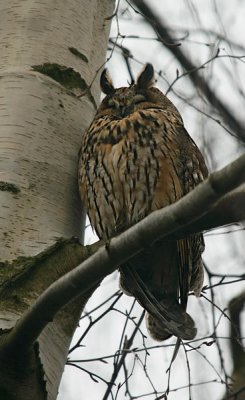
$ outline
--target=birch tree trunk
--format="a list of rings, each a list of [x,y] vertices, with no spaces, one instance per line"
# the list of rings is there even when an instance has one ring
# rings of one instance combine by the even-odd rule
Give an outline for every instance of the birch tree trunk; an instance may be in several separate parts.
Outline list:
[[[105,59],[110,20],[114,4],[113,0],[73,0],[67,1],[45,0],[41,2],[34,0],[12,0],[7,2],[0,2],[0,45],[1,49],[0,68],[0,164],[0,191],[1,217],[0,234],[1,242],[0,263],[0,399],[55,399],[63,370],[70,341],[82,308],[91,292],[66,307],[44,330],[33,348],[24,350],[19,343],[19,351],[6,352],[4,346],[6,335],[25,311],[50,284],[79,263],[84,256],[74,241],[74,252],[67,252],[63,239],[83,235],[84,223],[77,188],[77,160],[82,131],[88,126],[94,114],[99,98],[99,92],[97,71],[102,65]],[[76,96],[85,91],[83,98]]]

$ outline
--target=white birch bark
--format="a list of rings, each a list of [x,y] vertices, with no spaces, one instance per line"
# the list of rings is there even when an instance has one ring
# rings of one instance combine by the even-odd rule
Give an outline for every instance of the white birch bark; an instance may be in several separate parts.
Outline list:
[[[113,12],[114,0],[44,0],[0,1],[0,184],[0,262],[14,262],[20,256],[31,258],[53,244],[60,238],[69,238],[73,236],[81,236],[83,228],[82,211],[77,188],[77,161],[82,132],[92,120],[100,94],[97,72],[105,60],[110,21],[109,17]],[[58,315],[52,323],[47,326],[39,338],[38,362],[42,366],[45,389],[49,400],[56,398],[59,383],[64,366],[68,347],[79,316],[79,311],[76,305],[76,314],[70,316],[69,307]],[[11,305],[11,301],[3,303],[4,310],[0,317],[0,330],[12,328],[22,313],[36,298],[40,289],[33,287],[33,293],[27,292],[19,308]],[[41,398],[30,384],[26,393],[16,384],[17,399]],[[56,73],[63,70],[64,74],[61,81],[38,71],[37,66],[43,66],[46,62]],[[93,83],[92,86],[83,97],[76,97]],[[0,279],[4,280],[4,268],[0,266]],[[12,264],[1,264],[6,266],[11,269]]]
[[[47,63],[54,63],[71,68],[78,72],[87,85],[91,84],[97,69],[104,63],[110,21],[104,19],[113,12],[113,2],[109,0],[83,1],[79,0],[59,1],[14,0],[0,3],[0,44],[1,48],[0,67],[0,133],[1,137],[0,148],[0,174],[1,188],[0,193],[1,215],[0,235],[1,247],[0,260],[12,260],[19,256],[31,256],[41,251],[56,241],[58,237],[69,237],[80,234],[81,208],[77,192],[76,179],[77,157],[82,132],[92,119],[95,109],[90,95],[77,99],[71,92],[78,94],[83,90],[77,88],[70,91],[46,75],[33,71],[32,66]],[[99,98],[98,77],[92,87],[92,94],[97,103]],[[71,52],[71,48],[78,50],[80,57]]]

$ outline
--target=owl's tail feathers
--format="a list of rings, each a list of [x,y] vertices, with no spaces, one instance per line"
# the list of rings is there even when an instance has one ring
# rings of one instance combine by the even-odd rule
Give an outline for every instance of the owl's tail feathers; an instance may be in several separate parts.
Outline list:
[[[165,297],[159,300],[149,290],[136,271],[125,264],[121,272],[127,279],[127,284],[130,280],[130,288],[127,294],[133,295],[136,299],[147,312],[146,315],[146,325],[150,335],[156,340],[161,341],[168,339],[172,335],[187,340],[191,340],[196,336],[197,330],[194,322],[190,315],[185,312],[182,305],[179,304],[176,299]]]
[[[174,318],[168,317],[166,315],[164,319],[155,318],[155,314],[147,313],[145,318],[146,320],[146,326],[149,333],[154,340],[158,341],[162,341],[167,339],[173,335],[185,340],[191,340],[196,336],[197,330],[194,322],[190,315],[182,310],[181,311],[174,307],[171,311],[171,307],[168,311],[168,315],[174,314]],[[168,318],[168,321],[163,320]]]

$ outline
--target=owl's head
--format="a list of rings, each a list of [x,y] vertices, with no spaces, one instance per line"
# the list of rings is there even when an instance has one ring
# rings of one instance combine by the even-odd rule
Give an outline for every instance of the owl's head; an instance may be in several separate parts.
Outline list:
[[[171,102],[160,90],[154,87],[154,71],[153,66],[149,63],[147,63],[142,71],[139,75],[135,83],[128,87],[115,88],[106,68],[102,73],[100,80],[101,90],[106,96],[103,100],[98,110],[97,114],[101,115],[105,114],[109,114],[116,118],[124,118],[136,111],[142,109],[152,108],[171,109],[174,113],[178,112],[174,105]]]

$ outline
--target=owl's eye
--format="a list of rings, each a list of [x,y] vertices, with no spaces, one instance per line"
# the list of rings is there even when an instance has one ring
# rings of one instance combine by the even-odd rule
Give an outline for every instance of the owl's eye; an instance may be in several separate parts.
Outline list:
[[[134,96],[133,99],[134,104],[136,104],[140,103],[144,101],[146,101],[145,95],[144,97],[142,94],[138,94]]]

